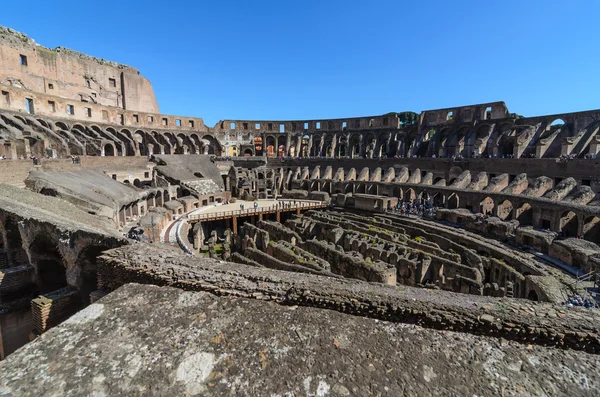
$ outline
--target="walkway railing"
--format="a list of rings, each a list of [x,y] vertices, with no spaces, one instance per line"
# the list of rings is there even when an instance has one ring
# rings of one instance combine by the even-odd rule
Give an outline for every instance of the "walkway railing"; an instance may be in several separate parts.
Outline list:
[[[224,211],[204,214],[204,213],[189,215],[188,218],[191,221],[205,221],[236,217],[257,215],[267,213],[274,213],[278,211],[286,212],[290,211],[323,208],[327,207],[326,202],[296,202],[294,205],[293,201],[287,202],[283,201],[278,205],[274,205],[267,207],[262,207],[239,210]]]

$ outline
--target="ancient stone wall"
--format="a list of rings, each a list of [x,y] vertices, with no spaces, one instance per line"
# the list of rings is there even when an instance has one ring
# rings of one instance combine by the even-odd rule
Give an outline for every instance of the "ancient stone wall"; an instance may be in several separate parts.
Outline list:
[[[69,99],[78,103],[83,101],[104,106],[153,113],[160,113],[151,84],[147,79],[139,75],[139,71],[131,67],[92,57],[75,51],[60,47],[53,49],[42,47],[22,34],[0,26],[0,83],[6,86],[22,88],[30,91]],[[14,104],[17,108],[25,107],[25,100],[20,105]]]

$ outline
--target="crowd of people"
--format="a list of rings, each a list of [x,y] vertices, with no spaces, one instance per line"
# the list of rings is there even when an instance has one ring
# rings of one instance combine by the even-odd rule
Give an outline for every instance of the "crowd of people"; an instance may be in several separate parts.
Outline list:
[[[572,307],[576,306],[588,308],[599,308],[599,305],[592,299],[587,298],[583,298],[578,295],[576,295],[572,297],[569,297],[565,303],[566,307]]]
[[[438,207],[433,204],[431,200],[419,199],[414,199],[416,200],[399,202],[396,206],[392,208],[387,210],[387,212],[397,213],[404,216],[410,216],[408,215],[418,216],[422,216],[433,217],[437,211]]]

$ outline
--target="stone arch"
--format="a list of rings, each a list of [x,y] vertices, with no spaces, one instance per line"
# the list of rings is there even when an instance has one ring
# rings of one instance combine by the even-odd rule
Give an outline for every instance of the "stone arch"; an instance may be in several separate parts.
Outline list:
[[[378,195],[378,185],[376,184],[372,184],[367,187],[367,194],[374,195]]]
[[[512,219],[512,216],[514,207],[511,201],[507,200],[505,200],[497,206],[497,215],[500,219],[505,220],[507,221]]]
[[[63,122],[58,121],[56,122],[55,123],[55,127],[60,129],[62,130],[69,131],[70,129],[67,125],[67,124]]]
[[[376,138],[374,132],[370,132],[365,135],[364,139],[364,143],[365,157],[368,158],[372,158],[378,155],[376,152]]]
[[[600,217],[596,216],[590,216],[585,218],[584,222],[583,231],[583,237],[585,240],[593,242],[600,245]]]
[[[485,215],[489,215],[493,214],[493,211],[495,207],[495,203],[493,199],[491,197],[487,196],[479,203],[479,212]]]
[[[104,146],[104,155],[107,156],[115,156],[116,152],[115,148],[113,143],[106,143]]]
[[[209,141],[208,149],[208,153],[206,154],[211,154],[220,155],[220,152],[218,144],[214,136],[210,135],[206,135],[201,139]]]
[[[35,236],[29,247],[29,252],[32,264],[36,273],[38,286],[41,293],[45,293],[57,290],[68,285],[66,275],[66,268],[59,250],[57,241],[53,240],[48,233],[41,233]]]
[[[519,221],[519,224],[523,226],[528,225],[533,225],[533,210],[532,206],[528,203],[522,203],[515,211],[515,216],[514,214],[515,219]]]
[[[403,192],[400,186],[395,186],[393,189],[393,191],[392,196],[395,197],[399,198],[399,200],[402,200],[403,198]]]
[[[410,188],[407,188],[404,194],[404,199],[407,201],[412,201],[416,199],[417,197],[417,196],[414,189]]]
[[[287,140],[287,136],[283,134],[277,137],[277,156],[279,157],[283,157],[287,155],[286,150]]]
[[[533,290],[530,290],[527,296],[528,299],[533,301],[537,301],[539,300],[538,295],[536,291],[532,289]]]
[[[460,203],[459,200],[457,193],[451,193],[447,200],[448,209],[455,209],[459,208]]]
[[[154,134],[155,139],[158,143],[162,145],[163,150],[164,154],[174,154],[174,147],[172,143],[166,136],[155,131],[151,133]]]
[[[81,295],[82,301],[86,304],[90,304],[90,293],[98,289],[97,270],[97,258],[103,251],[108,249],[108,247],[101,245],[90,245],[81,250],[76,261],[76,265],[79,271],[79,277],[78,275],[77,285]]]
[[[355,133],[349,136],[349,145],[348,154],[353,158],[360,156],[360,142],[361,138],[359,133]]]
[[[147,156],[148,155],[148,151],[146,145],[146,141],[145,132],[141,130],[137,130],[134,134],[134,138],[138,149],[139,154],[143,156]]]
[[[50,128],[50,126],[44,119],[38,118],[36,119],[43,127]]]
[[[437,192],[433,194],[432,199],[433,205],[437,207],[443,207],[445,203],[445,198],[444,194],[440,192]]]
[[[127,139],[123,139],[125,150],[127,156],[135,156],[136,154],[135,147],[136,145],[132,134],[130,130],[126,129],[122,129],[120,132],[121,135]]]
[[[318,134],[314,134],[312,137],[312,144],[310,156],[314,156],[316,157],[320,155],[322,137]]]
[[[441,129],[439,133],[435,136],[435,142],[437,146],[437,153],[433,151],[437,156],[442,157],[446,157],[448,153],[446,146],[447,143],[452,134],[452,128],[448,127]]]
[[[344,185],[344,193],[347,194],[354,193],[354,184],[352,183],[348,183]]]
[[[270,157],[274,157],[276,152],[276,138],[272,135],[267,135],[266,140],[265,138],[267,156]]]
[[[566,237],[576,237],[578,233],[578,218],[576,213],[572,211],[564,211],[559,220],[559,230],[563,232]]]
[[[27,253],[23,247],[23,242],[17,221],[13,217],[8,217],[5,222],[4,226],[5,240],[5,244],[7,251],[8,262],[14,266],[28,263]]]

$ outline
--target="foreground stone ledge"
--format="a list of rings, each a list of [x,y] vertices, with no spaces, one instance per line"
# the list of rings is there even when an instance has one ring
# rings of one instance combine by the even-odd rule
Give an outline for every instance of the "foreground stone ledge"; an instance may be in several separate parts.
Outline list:
[[[596,396],[600,385],[598,356],[580,352],[520,344],[500,339],[427,329],[414,325],[399,324],[343,314],[335,311],[284,305],[250,299],[224,298],[201,292],[188,292],[173,288],[128,284],[80,312],[19,350],[0,363],[0,395],[23,396],[85,396],[89,395],[128,396],[203,395],[210,396],[425,396],[429,395]]]
[[[563,306],[506,298],[501,299],[403,286],[394,287],[346,279],[335,279],[321,276],[280,271],[200,258],[195,258],[141,244],[106,251],[99,259],[100,288],[111,291],[127,283],[142,283],[176,287],[191,291],[207,291],[217,295],[269,300],[284,304],[326,308],[345,313],[396,322],[414,324],[442,330],[450,330],[505,338],[529,344],[550,345],[596,353],[600,353],[599,314],[597,310],[578,308],[567,309]]]

